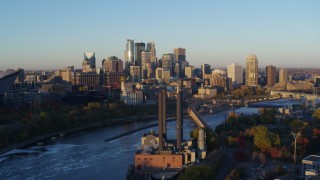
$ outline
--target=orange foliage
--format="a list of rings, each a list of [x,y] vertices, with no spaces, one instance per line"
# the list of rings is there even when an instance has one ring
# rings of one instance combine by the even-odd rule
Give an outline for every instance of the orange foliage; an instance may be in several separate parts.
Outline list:
[[[316,128],[313,128],[313,134],[316,135],[320,135],[320,129]]]

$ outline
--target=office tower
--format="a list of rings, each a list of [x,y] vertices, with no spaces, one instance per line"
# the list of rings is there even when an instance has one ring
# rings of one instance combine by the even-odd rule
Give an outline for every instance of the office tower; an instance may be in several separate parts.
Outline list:
[[[174,48],[174,63],[179,62],[186,61],[186,50],[183,48]]]
[[[141,42],[137,43],[135,43],[135,65],[137,66],[141,66],[141,52],[145,50],[145,43]]]
[[[256,56],[257,55],[248,55],[246,61],[246,85],[249,86],[258,86],[258,60]]]
[[[184,77],[182,76],[186,73],[184,73],[184,67],[188,65],[184,64],[185,61],[186,63],[186,50],[183,48],[174,48],[173,64],[179,63],[179,74],[174,74],[179,77]]]
[[[203,79],[205,75],[206,74],[211,74],[211,69],[210,65],[206,64],[201,64],[201,74]]]
[[[154,42],[150,42],[146,44],[148,45],[147,46],[146,51],[150,52],[150,62],[152,63],[156,63],[157,60],[156,55],[156,51],[155,44]]]
[[[232,82],[231,78],[229,78],[224,75],[220,73],[215,73],[213,72],[209,77],[210,82],[210,86],[216,87],[219,92],[228,91],[233,90]]]
[[[84,55],[84,59],[82,64],[83,70],[83,71],[87,72],[85,71],[91,71],[95,69],[96,67],[95,60],[96,62],[95,53],[93,52],[85,52]]]
[[[214,71],[213,69],[211,73],[214,74],[220,74],[224,76],[227,76],[227,74],[226,70],[220,69],[214,69]]]
[[[126,48],[124,54],[125,68],[128,68],[128,70],[130,65],[134,65],[134,40],[127,39]]]
[[[165,68],[159,68],[159,66],[156,70],[156,74],[155,76],[157,77],[155,77],[158,81],[159,82],[161,83],[162,82],[166,84],[169,84],[170,82],[170,70]]]
[[[170,76],[173,72],[173,54],[169,54],[171,53],[167,54],[163,54],[162,57],[162,68],[170,70]]]
[[[153,68],[151,63],[149,62],[147,62],[146,65],[147,74],[147,78],[153,78],[155,76],[154,73],[154,68]]]
[[[118,57],[114,56],[110,56],[110,57],[103,59],[102,64],[102,69],[106,72],[123,72],[123,62],[120,58],[119,60]]]
[[[242,66],[234,63],[231,63],[233,64],[227,66],[227,77],[232,79],[232,83],[233,82],[237,84],[243,84],[243,70]]]
[[[288,81],[288,71],[285,69],[281,68],[281,70],[279,72],[279,83],[286,82]]]
[[[63,79],[61,80],[68,82],[73,83],[74,75],[74,66],[70,66],[58,71],[58,75]]]
[[[194,76],[194,66],[189,66],[185,67],[185,75],[189,80],[189,78],[193,78]]]
[[[181,63],[178,62],[174,64],[174,68],[173,72],[174,70],[173,75],[175,77],[182,77],[180,76],[181,74]]]
[[[185,61],[181,61],[183,62],[179,63],[180,65],[180,77],[182,78],[184,76],[185,72],[185,67],[189,66],[189,62]]]
[[[140,66],[130,66],[130,75],[133,81],[135,82],[139,81],[141,76],[140,71]]]
[[[267,86],[273,86],[276,82],[276,67],[271,65],[267,66],[266,65],[266,70],[267,82]]]
[[[151,62],[151,52],[147,51],[142,51],[141,54],[141,70],[144,71],[142,70],[147,70],[146,64],[147,62]]]
[[[93,52],[85,52],[84,55],[84,59],[82,63],[82,71],[85,72],[93,72],[95,69],[95,53]]]

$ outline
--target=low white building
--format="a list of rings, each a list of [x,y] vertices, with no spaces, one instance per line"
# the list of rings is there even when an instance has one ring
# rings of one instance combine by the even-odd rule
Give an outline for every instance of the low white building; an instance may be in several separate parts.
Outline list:
[[[198,94],[194,96],[197,98],[212,98],[216,96],[217,94],[217,88],[210,86],[203,86],[199,88],[198,89]]]
[[[316,176],[320,178],[319,173],[320,175],[320,156],[316,155],[309,155],[309,156],[303,159],[302,162],[302,177],[306,178],[307,179],[313,176]]]

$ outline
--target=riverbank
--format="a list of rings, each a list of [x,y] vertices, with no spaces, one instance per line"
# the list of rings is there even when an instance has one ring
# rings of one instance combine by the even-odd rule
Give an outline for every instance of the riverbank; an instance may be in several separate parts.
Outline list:
[[[81,126],[66,130],[52,133],[37,137],[31,139],[24,142],[19,143],[11,145],[5,148],[0,149],[0,155],[4,154],[14,149],[25,148],[34,145],[38,142],[43,142],[43,141],[52,137],[59,137],[61,134],[66,135],[86,130],[94,129],[108,126],[138,122],[145,121],[156,120],[158,116],[156,115],[147,115],[149,116],[137,117],[132,117],[113,119],[104,120],[104,121],[95,122]],[[139,131],[148,128],[154,127],[158,125],[158,122],[155,122],[155,123],[138,128],[125,133],[120,134],[106,139],[104,141],[106,142],[125,136]],[[170,116],[167,121],[170,122],[175,120],[175,116]],[[183,117],[189,117],[186,113]]]
[[[85,130],[94,129],[96,128],[108,126],[122,124],[131,123],[141,121],[148,121],[157,117],[157,115],[147,115],[149,116],[137,117],[120,118],[116,119],[109,119],[97,122],[95,122],[76,127],[74,128],[48,134],[32,138],[26,141],[19,143],[13,144],[4,148],[0,148],[0,155],[4,154],[5,153],[14,149],[17,149],[27,147],[52,137],[60,136],[60,134],[65,134],[63,135],[79,132]]]

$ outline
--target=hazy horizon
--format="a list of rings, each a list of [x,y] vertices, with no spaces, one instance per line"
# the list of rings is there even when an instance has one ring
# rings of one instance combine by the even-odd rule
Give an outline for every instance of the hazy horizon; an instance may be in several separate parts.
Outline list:
[[[19,67],[27,70],[48,69],[61,69],[68,66],[81,67],[84,52],[91,51],[96,52],[96,61],[97,67],[101,67],[101,62],[104,57],[116,56],[123,60],[126,39],[132,39],[136,42],[155,42],[158,60],[165,53],[171,53],[175,47],[181,47],[186,49],[187,61],[198,68],[202,63],[210,64],[212,68],[226,68],[228,64],[237,63],[245,67],[246,56],[253,54],[257,55],[260,69],[268,65],[287,68],[311,68],[318,67],[320,56],[319,50],[320,44],[320,20],[319,1],[278,1],[274,0],[261,2],[252,0],[242,1],[203,1],[199,2],[187,1],[166,1],[156,2],[142,1],[138,2],[125,0],[108,2],[95,0],[90,2],[82,0],[74,2],[60,0],[54,1],[45,1],[35,0],[27,1],[5,0],[0,3],[3,8],[0,12],[0,22],[3,26],[0,35],[1,42],[0,49],[2,55],[0,59],[1,64],[0,70],[10,69]]]

